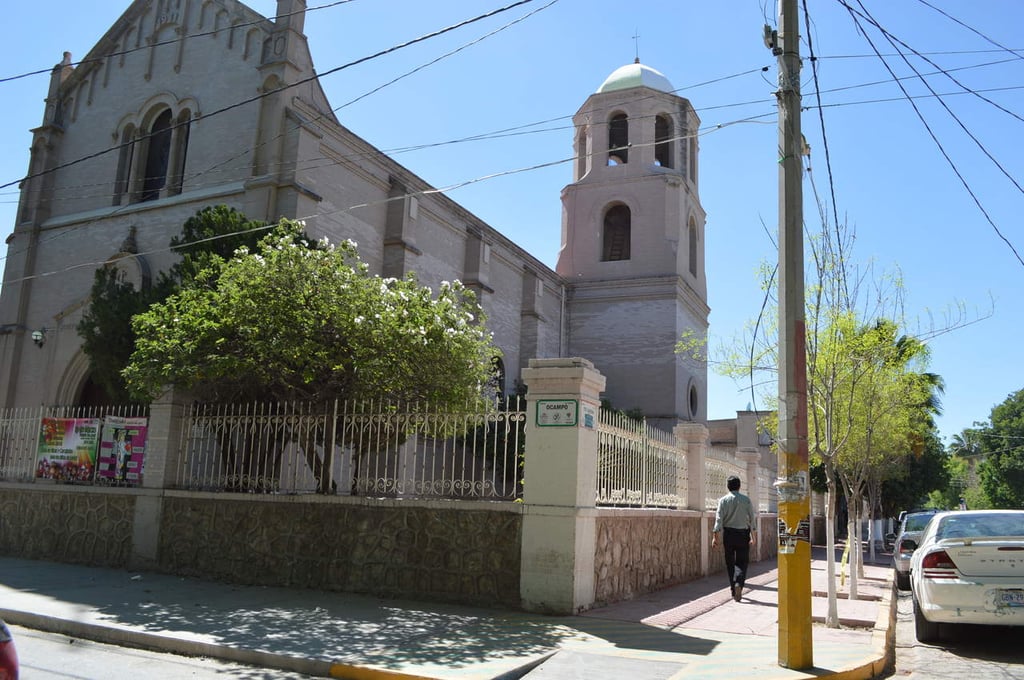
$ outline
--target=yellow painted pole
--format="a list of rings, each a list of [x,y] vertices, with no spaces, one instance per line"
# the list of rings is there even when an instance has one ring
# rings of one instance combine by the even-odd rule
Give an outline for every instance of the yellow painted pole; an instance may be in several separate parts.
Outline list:
[[[781,666],[792,669],[808,669],[814,665],[811,626],[810,549],[810,507],[808,461],[803,232],[801,153],[803,149],[800,121],[800,68],[797,0],[783,0],[780,7],[779,33],[770,42],[778,61],[779,144],[780,148],[779,193],[779,479],[775,484],[779,492],[779,603],[778,659]]]

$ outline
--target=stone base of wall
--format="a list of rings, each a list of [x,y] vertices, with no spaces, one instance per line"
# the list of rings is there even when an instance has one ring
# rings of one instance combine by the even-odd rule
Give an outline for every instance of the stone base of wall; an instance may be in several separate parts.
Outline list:
[[[595,579],[595,607],[628,599],[670,586],[686,582],[703,576],[701,547],[703,513],[686,511],[619,510],[601,510],[596,520]]]
[[[518,609],[521,605],[520,587],[523,504],[366,499],[341,497],[253,496],[139,489],[0,484],[0,555],[128,569],[143,569],[241,584],[294,587],[424,599]],[[709,550],[714,514],[692,511],[597,509],[595,522],[594,607],[624,600],[725,570],[722,550]],[[768,514],[760,516],[761,532],[752,560],[773,559],[777,553],[777,519]]]
[[[451,502],[447,508],[403,502],[375,504],[304,501],[287,503],[173,496],[165,498],[159,548],[160,562],[169,572],[247,584],[272,585],[375,594],[392,597],[411,597],[518,608],[521,534],[521,514],[516,511],[473,510]]]
[[[429,501],[401,501],[323,497],[238,496],[137,490],[4,485],[0,487],[0,553],[25,558],[120,568],[137,568],[243,584],[334,590],[512,608],[519,608],[522,505]]]
[[[132,548],[132,535],[135,498],[130,494],[111,494],[98,491],[91,487],[82,487],[69,491],[58,486],[40,489],[8,488],[0,487],[0,554],[25,558],[108,567],[124,567],[129,564]]]

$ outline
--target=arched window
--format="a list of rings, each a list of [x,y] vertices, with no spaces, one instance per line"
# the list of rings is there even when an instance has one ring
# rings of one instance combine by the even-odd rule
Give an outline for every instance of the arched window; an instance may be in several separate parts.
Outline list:
[[[689,266],[690,273],[695,276],[697,275],[698,257],[697,228],[694,220],[691,216],[688,231],[688,244]]]
[[[135,126],[130,124],[125,127],[120,138],[121,143],[115,180],[115,185],[112,205],[116,206],[121,204],[124,198],[128,194],[135,144]]]
[[[146,139],[145,168],[139,200],[143,202],[158,199],[166,183],[171,150],[172,130],[172,112],[168,109],[160,114],[154,121],[149,131]]]
[[[664,115],[658,115],[655,119],[655,157],[656,163],[662,167],[669,168],[674,168],[673,157],[673,145],[672,122],[670,118]]]
[[[625,164],[628,160],[629,130],[628,117],[623,112],[615,115],[610,119],[609,126],[608,161],[608,165],[612,165]]]
[[[627,206],[619,204],[608,209],[604,218],[603,228],[602,261],[630,260],[631,220],[631,213]]]

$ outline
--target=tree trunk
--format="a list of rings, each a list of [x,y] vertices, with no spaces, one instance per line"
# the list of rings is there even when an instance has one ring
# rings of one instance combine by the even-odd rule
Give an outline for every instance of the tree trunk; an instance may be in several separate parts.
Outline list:
[[[836,585],[835,543],[836,483],[831,473],[826,470],[828,489],[826,499],[826,562],[827,584],[827,601],[828,605],[825,620],[826,627],[833,628],[839,628]]]

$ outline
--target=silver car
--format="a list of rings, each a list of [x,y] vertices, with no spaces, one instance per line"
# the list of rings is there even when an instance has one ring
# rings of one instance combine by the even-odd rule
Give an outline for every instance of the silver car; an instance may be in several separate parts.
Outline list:
[[[906,590],[910,589],[911,556],[917,543],[929,520],[940,511],[937,510],[922,510],[908,512],[903,516],[893,552],[893,558],[897,589]]]
[[[910,567],[916,635],[920,642],[937,640],[940,625],[953,623],[1024,626],[1024,510],[976,510],[945,512],[935,515],[922,535],[912,557]]]

